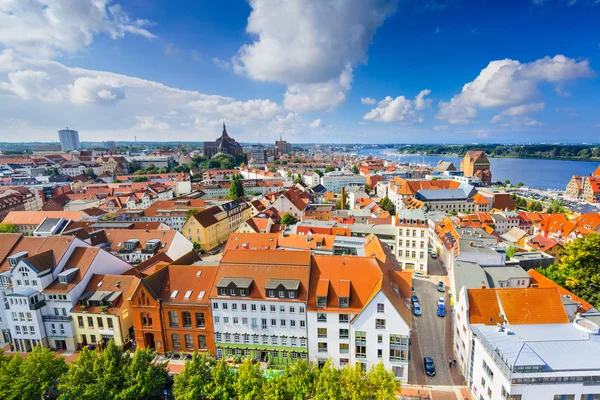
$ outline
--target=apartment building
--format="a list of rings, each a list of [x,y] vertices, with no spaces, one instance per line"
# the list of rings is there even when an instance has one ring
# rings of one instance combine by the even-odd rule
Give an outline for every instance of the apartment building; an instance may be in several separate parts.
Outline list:
[[[71,311],[74,327],[75,338],[78,350],[91,344],[103,347],[112,339],[119,346],[123,346],[130,342],[134,337],[133,319],[130,309],[130,298],[140,283],[140,279],[131,275],[118,275],[94,274],[89,281],[78,301]]]
[[[513,211],[504,211],[491,214],[494,223],[494,228],[495,232],[499,235],[503,235],[509,231],[513,228],[519,228],[521,218],[517,212]]]
[[[329,192],[340,193],[342,188],[347,188],[351,186],[359,186],[364,188],[366,184],[366,178],[360,175],[356,175],[352,173],[343,171],[333,171],[324,174],[321,178],[321,183]]]
[[[428,255],[429,233],[429,226],[427,218],[424,212],[420,210],[399,210],[393,220],[396,230],[396,236],[395,255],[402,269],[428,272]]]
[[[254,250],[232,249],[226,252],[221,262],[210,296],[212,307],[216,353],[217,360],[234,356],[249,357],[262,361],[268,361],[277,366],[283,366],[301,359],[306,360],[308,356],[308,342],[306,304],[308,296],[311,255],[308,251]]]
[[[412,282],[410,273],[394,271],[391,258],[377,238],[371,234],[364,246],[366,256],[328,256],[314,255],[311,268],[310,285],[307,308],[308,318],[309,360],[319,367],[324,365],[327,360],[331,359],[334,365],[341,368],[347,365],[360,365],[365,371],[380,362],[402,382],[407,382],[408,372],[410,329],[410,312],[409,308]]]
[[[190,241],[198,244],[201,250],[207,251],[212,249],[227,241],[229,235],[237,230],[241,224],[251,218],[252,214],[252,209],[248,203],[241,199],[237,199],[207,208],[199,212],[192,215],[182,227],[182,234]]]
[[[17,241],[2,264],[1,283],[12,344],[17,351],[28,352],[40,342],[43,346],[57,349],[76,350],[76,341],[71,312],[91,277],[94,273],[103,272],[121,274],[132,267],[101,249],[91,247],[79,239],[70,237],[47,237],[33,238],[25,237]]]

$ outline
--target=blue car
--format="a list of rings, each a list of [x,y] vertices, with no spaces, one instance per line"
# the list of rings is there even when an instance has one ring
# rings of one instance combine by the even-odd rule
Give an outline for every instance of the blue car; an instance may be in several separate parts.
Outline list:
[[[437,311],[437,315],[440,317],[444,317],[445,315],[445,308],[444,304],[439,304],[438,307]]]
[[[430,357],[424,357],[424,367],[426,375],[431,376],[435,376],[436,374],[435,366],[432,358]]]

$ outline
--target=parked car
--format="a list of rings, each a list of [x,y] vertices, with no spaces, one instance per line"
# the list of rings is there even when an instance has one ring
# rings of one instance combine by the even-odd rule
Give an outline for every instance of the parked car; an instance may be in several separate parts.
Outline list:
[[[416,303],[413,303],[413,314],[416,316],[421,316],[422,314],[422,312],[420,306],[418,302],[414,302]]]
[[[430,357],[424,357],[424,368],[427,376],[435,376],[436,374],[435,366],[432,358]]]
[[[439,281],[441,282],[438,282],[437,289],[439,292],[443,292],[445,291],[445,287],[443,282]]]
[[[438,307],[437,311],[437,315],[440,317],[444,317],[445,315],[445,308],[444,304],[439,304]]]
[[[416,271],[414,272],[413,273],[413,277],[423,278],[427,278],[429,277],[425,274],[421,272],[417,271]]]
[[[435,259],[436,257],[437,259],[437,253],[436,252],[432,252],[431,255],[431,257]]]
[[[215,249],[210,252],[211,255],[215,255],[219,254],[220,249],[218,248]]]
[[[438,305],[444,305],[445,303],[444,296],[443,298],[442,296],[438,298]]]
[[[414,294],[413,294],[411,298],[411,303],[418,303],[419,301],[418,297]]]

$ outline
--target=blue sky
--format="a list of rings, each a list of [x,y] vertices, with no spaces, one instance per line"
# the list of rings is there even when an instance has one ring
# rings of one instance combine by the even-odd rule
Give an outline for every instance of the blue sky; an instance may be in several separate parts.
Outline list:
[[[107,0],[10,0],[0,4],[0,60],[0,141],[56,140],[56,131],[65,126],[80,130],[81,140],[210,140],[219,135],[221,121],[226,120],[231,136],[246,142],[270,142],[281,135],[293,142],[384,143],[520,142],[600,142],[600,27],[600,0],[445,1],[437,0],[402,1],[386,0],[193,1]]]

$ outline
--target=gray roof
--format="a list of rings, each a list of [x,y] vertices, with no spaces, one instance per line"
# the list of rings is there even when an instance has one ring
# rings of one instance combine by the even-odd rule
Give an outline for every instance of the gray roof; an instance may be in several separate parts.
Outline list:
[[[271,289],[275,290],[276,289],[282,284],[284,288],[288,290],[299,290],[300,280],[275,279],[271,278],[267,283],[265,287],[265,289]]]
[[[481,339],[488,352],[493,355],[498,354],[502,360],[494,356],[497,362],[502,363],[501,367],[512,370],[511,375],[524,377],[531,376],[532,373],[515,373],[513,367],[524,366],[542,366],[544,376],[553,376],[551,372],[558,372],[572,376],[588,371],[600,371],[600,336],[587,333],[580,330],[571,324],[564,324],[508,325],[509,332],[499,332],[496,326],[480,325],[471,325],[474,334]]]
[[[427,189],[423,190],[419,190],[415,196],[419,200],[426,201],[449,200],[464,200],[468,199],[468,194],[465,190],[459,189],[439,189],[435,190],[431,189]]]
[[[364,233],[369,233],[391,235],[395,235],[395,226],[388,224],[365,224],[355,223],[348,226],[351,232]]]
[[[505,282],[510,279],[528,279],[532,277],[523,269],[519,266],[485,266],[487,267],[482,267],[486,274],[488,279],[489,284],[491,288],[496,288],[501,287],[500,284],[501,282]]]
[[[493,253],[497,253],[495,250],[489,247],[483,242],[480,240],[467,239],[459,238],[459,253],[464,253],[468,252],[473,253],[486,253],[490,254]]]
[[[232,282],[236,287],[245,288],[249,288],[253,281],[253,279],[251,278],[229,278],[225,277],[221,279],[221,280],[216,286],[220,288],[226,287],[229,286]]]
[[[456,291],[459,292],[463,286],[467,288],[481,288],[482,286],[489,287],[489,284],[486,273],[480,265],[476,263],[456,260],[454,264],[454,273],[456,285]]]

